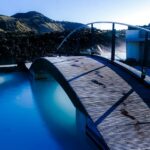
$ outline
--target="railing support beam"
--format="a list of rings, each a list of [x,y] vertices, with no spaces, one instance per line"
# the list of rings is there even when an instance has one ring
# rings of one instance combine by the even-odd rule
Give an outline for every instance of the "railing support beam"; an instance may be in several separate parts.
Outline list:
[[[115,27],[115,23],[112,23],[112,41],[111,54],[111,61],[113,62],[115,59],[115,39],[116,41],[115,34],[116,34]]]
[[[143,53],[142,57],[143,55],[142,62],[141,68],[142,66],[141,70],[142,68],[141,73],[141,77],[144,81],[146,74],[146,68],[147,62],[148,48],[148,32],[146,32],[145,35],[144,48]]]
[[[94,42],[94,31],[93,22],[91,25],[91,56],[92,54]]]

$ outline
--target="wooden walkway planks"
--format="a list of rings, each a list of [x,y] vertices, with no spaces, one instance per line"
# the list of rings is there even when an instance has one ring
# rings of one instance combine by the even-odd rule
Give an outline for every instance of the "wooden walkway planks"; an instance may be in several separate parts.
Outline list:
[[[82,103],[91,117],[97,128],[103,137],[110,149],[116,150],[145,149],[150,149],[150,108],[149,110],[150,102],[150,89],[146,89],[143,85],[141,85],[131,76],[115,67],[116,66],[111,65],[106,61],[102,60],[98,61],[89,57],[81,56],[75,57],[58,57],[46,58],[51,62],[58,68],[72,87],[79,97]],[[120,76],[123,74],[124,77]]]

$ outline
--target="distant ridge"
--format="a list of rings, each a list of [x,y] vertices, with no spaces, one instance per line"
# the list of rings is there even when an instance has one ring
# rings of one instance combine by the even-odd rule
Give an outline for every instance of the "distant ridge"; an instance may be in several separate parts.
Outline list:
[[[49,18],[38,12],[34,11],[29,11],[31,12],[23,13],[17,13],[11,16],[0,15],[0,32],[9,32],[7,31],[13,32],[11,31],[18,32],[32,32],[30,31],[37,33],[46,33],[56,31],[61,32],[67,30],[72,30],[84,24],[74,22],[60,21],[56,21]]]
[[[46,17],[42,14],[38,12],[34,11],[30,11],[26,13],[17,13],[11,16],[12,17],[20,19],[26,18],[26,19],[38,16],[39,17],[47,18],[48,20],[52,21],[52,20]]]

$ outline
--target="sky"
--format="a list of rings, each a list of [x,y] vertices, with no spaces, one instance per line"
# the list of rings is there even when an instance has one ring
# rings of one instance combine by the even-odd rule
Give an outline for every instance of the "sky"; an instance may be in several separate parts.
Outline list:
[[[9,16],[19,12],[36,11],[37,11],[43,14],[52,19],[62,21],[70,21],[83,23],[87,23],[97,21],[110,21],[126,23],[133,25],[142,25],[149,24],[150,22],[150,0],[0,0],[0,14],[7,15]]]

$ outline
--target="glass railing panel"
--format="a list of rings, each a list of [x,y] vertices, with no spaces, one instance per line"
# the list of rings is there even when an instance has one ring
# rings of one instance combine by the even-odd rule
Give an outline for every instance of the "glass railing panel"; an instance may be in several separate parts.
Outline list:
[[[126,60],[127,56],[127,48],[126,50],[127,46],[126,39],[127,29],[128,27],[127,26],[115,24],[115,33],[116,31],[115,36],[115,60],[117,60],[123,62]]]
[[[97,24],[93,24],[95,30],[94,35],[93,41],[94,40],[95,41],[93,49],[94,47],[95,51],[95,52],[92,53],[97,53],[99,55],[108,59],[111,59],[111,55],[112,39],[112,24],[110,23],[95,23]]]

